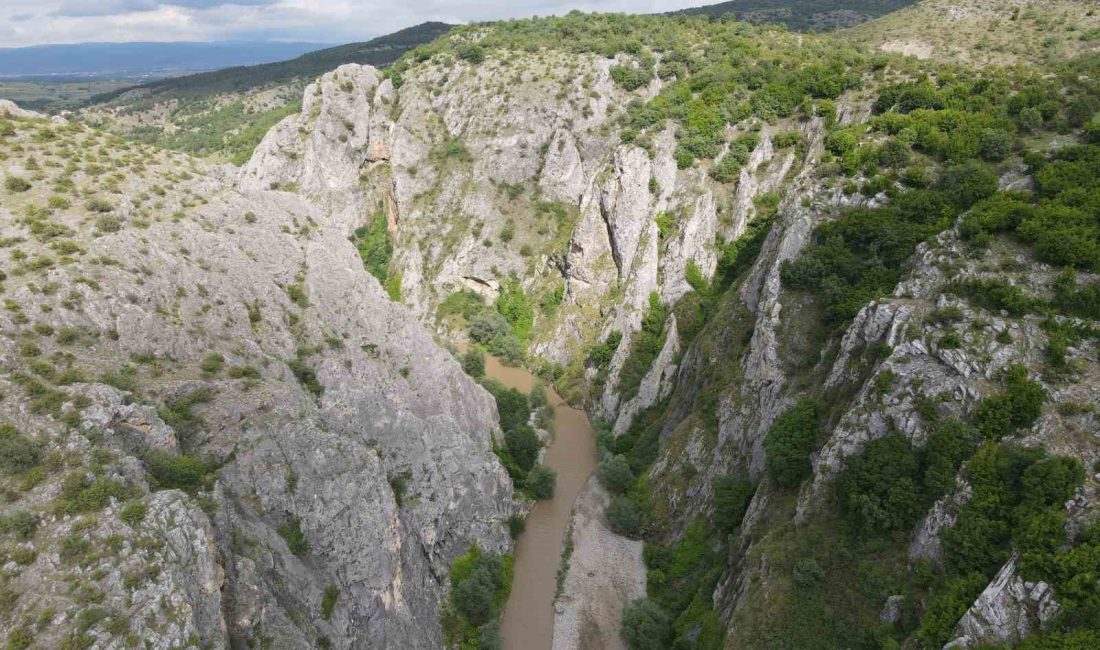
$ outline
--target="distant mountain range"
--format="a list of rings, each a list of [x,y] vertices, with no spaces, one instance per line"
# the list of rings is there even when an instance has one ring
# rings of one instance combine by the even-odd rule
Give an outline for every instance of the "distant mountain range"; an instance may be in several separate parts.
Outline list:
[[[223,41],[219,42],[158,42],[90,43],[45,45],[17,48],[0,48],[0,77],[15,77],[82,76],[96,78],[114,77],[119,78],[156,75],[163,76],[284,60],[323,48],[329,44],[302,42]]]
[[[207,97],[214,94],[245,91],[270,84],[284,83],[296,78],[314,78],[345,63],[359,63],[382,67],[394,62],[407,51],[419,45],[430,42],[449,31],[454,26],[438,22],[426,22],[373,40],[337,46],[310,52],[293,59],[257,65],[231,67],[203,73],[164,79],[143,85],[142,89],[159,98]],[[97,101],[106,101],[127,91],[123,89],[95,99]]]

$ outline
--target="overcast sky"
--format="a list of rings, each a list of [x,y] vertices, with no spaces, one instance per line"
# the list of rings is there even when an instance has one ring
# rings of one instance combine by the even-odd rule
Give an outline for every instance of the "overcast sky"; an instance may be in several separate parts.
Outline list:
[[[452,23],[566,13],[571,10],[647,13],[716,3],[720,0],[288,0],[0,0],[0,48],[52,43],[70,43],[94,41],[246,40],[297,40],[338,43],[367,39],[432,19]]]

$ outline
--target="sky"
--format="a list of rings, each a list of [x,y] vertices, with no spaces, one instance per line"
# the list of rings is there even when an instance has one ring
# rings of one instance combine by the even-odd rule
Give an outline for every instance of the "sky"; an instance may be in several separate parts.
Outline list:
[[[0,0],[0,47],[18,47],[51,43],[158,41],[269,40],[343,43],[369,39],[429,20],[457,23],[566,13],[570,10],[643,13],[657,12],[715,3],[720,0],[310,0]]]

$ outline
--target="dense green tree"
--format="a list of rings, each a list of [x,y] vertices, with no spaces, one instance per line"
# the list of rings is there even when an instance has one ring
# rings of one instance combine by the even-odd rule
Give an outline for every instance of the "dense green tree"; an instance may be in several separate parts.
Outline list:
[[[624,610],[621,625],[621,635],[629,650],[667,650],[671,645],[673,631],[669,617],[656,603],[647,599],[639,599],[634,601]]]
[[[778,417],[772,425],[764,439],[765,459],[765,467],[772,480],[782,487],[795,487],[811,474],[812,470],[810,455],[818,439],[820,432],[822,412],[821,404],[815,400],[803,399]]]

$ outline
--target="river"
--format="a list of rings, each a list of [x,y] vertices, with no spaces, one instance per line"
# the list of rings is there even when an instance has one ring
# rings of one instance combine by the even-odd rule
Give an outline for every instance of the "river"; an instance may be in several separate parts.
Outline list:
[[[573,503],[596,467],[594,432],[585,413],[571,407],[551,388],[547,387],[547,394],[554,411],[555,436],[546,450],[543,462],[557,473],[557,484],[553,499],[537,502],[526,519],[526,528],[515,544],[514,582],[503,613],[502,632],[504,650],[550,650],[553,638],[554,616],[553,604],[556,587],[556,576]],[[505,367],[494,357],[486,357],[486,375],[525,393],[529,392],[536,383],[536,378],[523,368]]]

